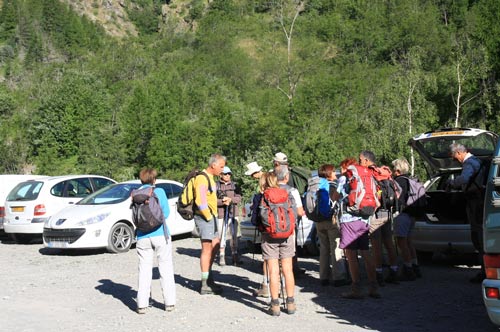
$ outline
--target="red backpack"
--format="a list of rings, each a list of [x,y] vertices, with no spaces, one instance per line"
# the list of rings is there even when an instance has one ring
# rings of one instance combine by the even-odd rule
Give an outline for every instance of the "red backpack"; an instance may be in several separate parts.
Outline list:
[[[380,204],[376,196],[377,194],[376,182],[373,175],[373,171],[366,167],[358,165],[350,165],[347,169],[347,176],[349,187],[347,210],[349,214],[360,216],[364,218],[367,218],[375,213]]]
[[[294,231],[296,218],[291,201],[289,198],[288,191],[283,188],[269,188],[264,191],[260,206],[260,214],[264,232],[268,234],[272,238],[281,239],[285,239],[292,235]]]

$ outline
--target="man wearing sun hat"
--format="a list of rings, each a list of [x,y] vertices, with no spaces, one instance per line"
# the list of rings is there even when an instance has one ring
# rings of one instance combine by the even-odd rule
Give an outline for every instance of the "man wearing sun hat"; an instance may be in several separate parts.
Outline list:
[[[218,227],[221,231],[219,234],[221,240],[219,256],[219,265],[224,266],[225,264],[225,251],[226,243],[225,239],[229,238],[232,257],[232,264],[237,265],[241,264],[238,253],[238,221],[237,217],[238,210],[237,206],[241,201],[241,191],[231,179],[232,175],[231,169],[227,166],[225,166],[218,181],[216,182],[217,192]],[[227,224],[224,223],[227,218]]]

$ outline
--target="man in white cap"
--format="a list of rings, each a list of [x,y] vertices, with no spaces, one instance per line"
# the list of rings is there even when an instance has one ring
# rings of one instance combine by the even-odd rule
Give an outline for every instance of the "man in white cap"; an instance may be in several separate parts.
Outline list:
[[[232,265],[238,265],[242,264],[238,255],[238,222],[237,215],[238,211],[237,206],[241,201],[241,191],[231,179],[232,174],[231,169],[227,166],[225,166],[221,174],[219,179],[216,183],[217,191],[218,228],[220,231],[219,235],[221,240],[219,255],[219,265],[223,266],[226,265],[225,260],[225,254],[226,240],[229,236],[232,258]]]

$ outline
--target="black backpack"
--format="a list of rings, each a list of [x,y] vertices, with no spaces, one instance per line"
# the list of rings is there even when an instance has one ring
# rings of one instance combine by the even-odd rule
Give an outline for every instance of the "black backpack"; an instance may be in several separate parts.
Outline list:
[[[184,181],[184,186],[180,196],[179,197],[177,203],[177,211],[181,216],[184,220],[190,220],[194,218],[194,212],[196,208],[195,202],[195,198],[196,190],[195,192],[194,182],[195,178],[199,175],[204,175],[207,179],[208,184],[210,193],[214,192],[213,191],[210,180],[208,176],[205,172],[194,169],[188,173]]]
[[[147,188],[137,189],[132,191],[131,196],[132,202],[130,207],[132,210],[132,219],[137,229],[145,233],[151,232],[159,228],[164,222],[165,218],[159,202],[158,198],[154,192],[154,187],[145,187]]]

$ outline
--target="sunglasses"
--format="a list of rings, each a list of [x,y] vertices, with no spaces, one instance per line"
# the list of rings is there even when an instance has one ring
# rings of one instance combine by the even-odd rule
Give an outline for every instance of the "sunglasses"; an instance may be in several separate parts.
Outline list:
[[[232,175],[232,173],[222,173],[222,175]]]

